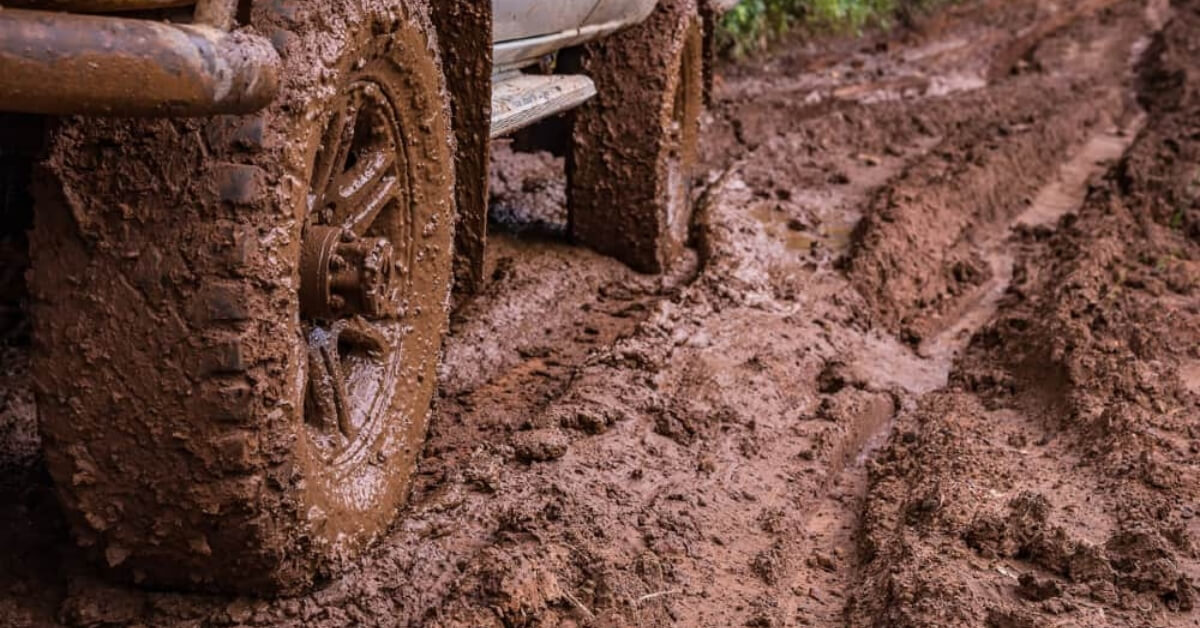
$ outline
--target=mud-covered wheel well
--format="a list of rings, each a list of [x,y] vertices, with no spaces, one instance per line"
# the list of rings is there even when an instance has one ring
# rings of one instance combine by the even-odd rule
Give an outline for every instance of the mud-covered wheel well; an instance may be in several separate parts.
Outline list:
[[[458,217],[455,260],[456,290],[467,293],[477,291],[483,284],[483,254],[486,243],[489,156],[490,152],[490,104],[492,57],[492,3],[473,0],[434,0],[431,5],[451,99],[456,147],[456,198]],[[705,0],[699,4],[704,27],[704,77],[703,90],[705,102],[711,102],[715,54],[714,30],[721,11],[719,1]],[[566,71],[562,64],[579,66],[579,47],[560,52],[560,71]],[[560,117],[544,126],[561,135],[566,118]],[[558,154],[566,147],[551,145],[551,149]]]

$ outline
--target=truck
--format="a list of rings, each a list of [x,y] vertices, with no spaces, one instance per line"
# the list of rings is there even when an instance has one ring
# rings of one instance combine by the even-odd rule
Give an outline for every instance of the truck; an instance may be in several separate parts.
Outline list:
[[[337,574],[387,531],[404,507],[430,416],[453,288],[468,293],[482,284],[487,225],[487,173],[490,142],[550,118],[566,120],[569,238],[652,274],[668,268],[686,244],[691,213],[691,181],[712,57],[713,23],[729,0],[94,0],[0,0],[0,109],[39,127],[38,155],[30,177],[0,176],[1,186],[27,185],[34,202],[27,277],[33,344],[31,366],[46,463],[74,537],[108,573],[145,586],[272,595],[297,593]]]

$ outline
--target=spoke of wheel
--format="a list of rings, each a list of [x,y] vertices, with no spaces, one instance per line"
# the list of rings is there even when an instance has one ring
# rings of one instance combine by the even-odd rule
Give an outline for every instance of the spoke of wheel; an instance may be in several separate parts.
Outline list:
[[[356,316],[347,320],[338,321],[334,327],[337,331],[339,339],[343,340],[349,345],[364,349],[374,359],[384,359],[390,354],[391,346],[387,339],[375,325],[360,316]]]
[[[348,245],[356,240],[346,237],[345,230],[364,238],[384,212],[406,197],[406,187],[397,170],[406,157],[400,151],[391,108],[380,88],[368,83],[360,83],[352,87],[329,121],[313,172],[310,198],[313,224],[342,229],[342,242]],[[337,448],[349,446],[358,438],[364,414],[373,411],[376,400],[361,398],[364,394],[390,395],[391,391],[370,392],[372,383],[363,378],[377,378],[380,367],[387,364],[393,349],[385,331],[360,315],[313,324],[308,334],[308,410],[314,414],[307,418],[313,429],[343,442]],[[372,292],[363,295],[363,300],[372,297]]]
[[[317,328],[309,335],[309,385],[321,419],[318,426],[322,431],[329,432],[336,427],[347,440],[352,441],[358,436],[358,429],[352,421],[352,400],[347,389],[346,375],[342,368],[342,357],[339,352],[339,344],[360,348],[373,360],[386,360],[391,351],[391,346],[386,337],[371,323],[357,316],[351,319],[336,321],[329,330]]]
[[[333,428],[331,418],[335,419],[337,428],[346,439],[353,440],[357,434],[351,415],[351,401],[347,392],[345,376],[341,368],[341,362],[337,347],[338,334],[317,330],[310,336],[309,347],[309,384],[314,396],[318,411],[321,415],[320,429],[327,432]]]
[[[313,408],[317,415],[315,425],[321,432],[328,433],[337,428],[338,406],[334,375],[329,370],[322,347],[327,341],[310,337],[308,355],[308,389],[315,408]],[[323,338],[324,330],[317,330]],[[314,417],[309,417],[310,422]]]
[[[350,405],[351,401],[347,392],[345,376],[341,367],[341,361],[337,348],[337,343],[331,343],[322,348],[322,352],[326,369],[331,381],[337,412],[338,427],[345,438],[352,442],[357,435],[357,429],[353,424]]]
[[[328,127],[328,137],[325,138],[326,144],[321,151],[322,158],[318,164],[313,179],[313,188],[322,194],[319,205],[313,209],[323,210],[330,200],[329,195],[334,179],[345,169],[353,143],[358,119],[358,113],[361,107],[361,98],[353,93],[347,100],[343,108],[338,111]]]
[[[397,192],[397,182],[394,172],[396,157],[394,150],[389,147],[371,153],[359,162],[353,170],[334,176],[327,198],[335,207],[335,223],[339,223],[357,234],[362,235]]]

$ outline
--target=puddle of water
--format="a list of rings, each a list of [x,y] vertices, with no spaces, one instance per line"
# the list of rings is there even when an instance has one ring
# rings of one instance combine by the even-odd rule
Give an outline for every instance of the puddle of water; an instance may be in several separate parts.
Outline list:
[[[762,225],[767,236],[783,244],[784,248],[789,251],[801,253],[806,253],[812,250],[814,244],[821,240],[805,230],[797,230],[790,226],[792,219],[787,212],[777,210],[769,204],[760,203],[753,206],[750,211],[751,216]]]
[[[893,337],[889,336],[878,337],[873,336],[856,352],[858,356],[853,364],[854,370],[881,389],[898,388],[914,395],[922,395],[944,387],[947,383],[950,369],[950,361],[940,362],[922,358],[914,354]]]
[[[865,402],[851,418],[846,426],[847,432],[841,440],[837,442],[830,456],[830,462],[821,492],[825,494],[847,469],[860,468],[885,441],[890,434],[898,409],[890,396],[881,394]]]
[[[777,210],[770,204],[760,203],[751,207],[750,212],[751,217],[761,224],[768,237],[781,243],[786,250],[799,253],[808,253],[817,245],[839,254],[849,249],[855,222],[833,222],[831,217],[830,222],[822,223],[815,232],[810,228],[796,229],[791,225],[793,217],[786,212]]]
[[[824,230],[827,239],[826,244],[837,253],[842,253],[848,251],[852,241],[852,235],[857,224],[857,220],[849,222],[843,222],[839,224],[827,224]]]

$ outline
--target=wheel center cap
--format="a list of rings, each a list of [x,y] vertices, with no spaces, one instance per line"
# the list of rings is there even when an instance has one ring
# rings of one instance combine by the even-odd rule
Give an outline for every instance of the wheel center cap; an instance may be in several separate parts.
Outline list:
[[[302,247],[300,300],[302,317],[332,319],[354,314],[360,314],[369,318],[385,318],[398,312],[397,295],[393,280],[394,275],[393,246],[387,239],[374,237],[359,237],[344,228],[314,225],[309,227]]]

